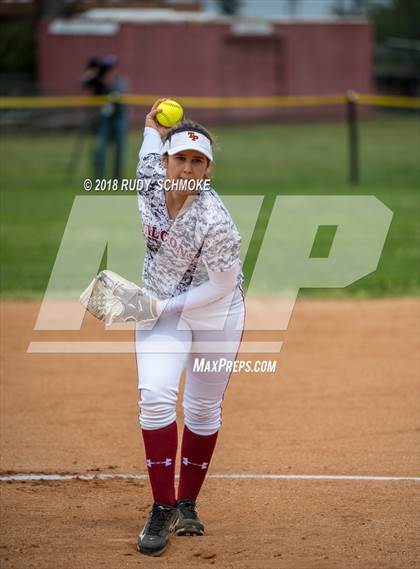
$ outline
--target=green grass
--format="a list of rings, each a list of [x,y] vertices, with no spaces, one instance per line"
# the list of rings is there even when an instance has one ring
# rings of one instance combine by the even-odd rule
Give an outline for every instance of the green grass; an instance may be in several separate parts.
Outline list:
[[[362,297],[407,296],[419,294],[419,251],[420,125],[418,116],[376,115],[375,119],[360,124],[361,184],[355,188],[347,182],[347,134],[345,125],[336,123],[320,124],[282,124],[247,126],[226,126],[213,129],[219,145],[212,179],[216,190],[223,195],[263,194],[265,199],[245,262],[245,274],[249,281],[276,195],[307,194],[374,195],[395,213],[378,268],[375,272],[344,289],[303,289],[302,294],[313,296],[355,296]],[[1,226],[1,287],[3,296],[29,297],[42,295],[45,290],[75,194],[83,195],[82,180],[91,175],[90,156],[93,140],[86,140],[83,147],[83,158],[69,182],[65,171],[74,145],[75,135],[58,133],[39,135],[17,134],[2,136],[1,143]],[[133,131],[128,138],[126,176],[133,177],[141,134]],[[318,231],[315,250],[327,255],[331,244],[331,232]]]

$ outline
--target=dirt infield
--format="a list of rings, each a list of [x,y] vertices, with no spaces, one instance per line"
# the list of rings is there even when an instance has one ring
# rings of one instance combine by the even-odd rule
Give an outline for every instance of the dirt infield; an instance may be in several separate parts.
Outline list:
[[[350,480],[296,479],[292,475],[351,475],[363,477],[419,477],[419,366],[418,361],[419,303],[413,299],[365,301],[298,301],[288,330],[280,333],[246,332],[244,340],[271,339],[285,342],[280,354],[241,355],[241,359],[277,359],[277,372],[268,374],[233,374],[225,397],[223,425],[209,474],[284,474],[291,478],[208,478],[199,499],[200,514],[206,525],[205,537],[173,537],[168,552],[156,560],[136,553],[136,537],[152,501],[147,480],[2,482],[0,568],[83,569],[134,567],[193,568],[211,566],[240,569],[416,568],[419,564],[418,539],[420,522],[418,514],[419,482],[411,480],[359,479]],[[31,354],[26,351],[31,340],[133,340],[130,332],[105,332],[99,322],[87,317],[81,332],[35,332],[33,328],[40,304],[32,302],[2,302],[1,307],[2,336],[1,363],[1,473],[146,473],[137,417],[136,367],[133,354]],[[275,315],[276,303],[261,304],[268,314]]]

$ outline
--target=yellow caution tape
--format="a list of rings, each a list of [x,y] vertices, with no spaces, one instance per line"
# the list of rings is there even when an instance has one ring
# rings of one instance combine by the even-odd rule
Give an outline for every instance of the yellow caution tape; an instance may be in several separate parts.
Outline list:
[[[416,108],[420,109],[420,98],[415,98],[399,96],[394,96],[361,94],[358,97],[358,102],[362,104],[385,107],[406,108]]]
[[[285,97],[199,97],[177,96],[175,97],[183,106],[193,108],[248,108],[281,107],[288,107],[338,105],[344,104],[346,100],[344,95],[338,94],[333,95],[317,96]],[[158,97],[149,97],[138,95],[126,95],[122,98],[129,104],[136,105],[141,105],[153,103]]]
[[[367,94],[360,94],[353,92],[346,94],[338,94],[315,96],[229,97],[202,97],[174,96],[183,106],[191,108],[258,108],[305,107],[343,105],[350,99],[359,104],[386,107],[411,108],[420,108],[420,98]],[[148,95],[125,94],[120,96],[82,96],[40,97],[0,97],[0,109],[50,108],[93,107],[101,106],[109,102],[117,101],[127,105],[136,106],[148,106],[153,104],[160,96]]]
[[[59,96],[55,97],[0,97],[0,109],[14,109],[37,108],[68,107],[80,107],[101,106],[109,101],[108,96]]]

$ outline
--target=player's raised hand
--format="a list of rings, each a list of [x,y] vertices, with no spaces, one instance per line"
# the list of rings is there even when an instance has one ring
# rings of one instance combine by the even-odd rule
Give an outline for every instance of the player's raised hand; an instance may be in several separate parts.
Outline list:
[[[166,135],[170,128],[162,126],[156,119],[156,115],[159,111],[157,108],[159,104],[163,101],[167,99],[167,97],[163,97],[165,98],[160,98],[156,100],[148,114],[146,115],[145,122],[145,126],[153,128],[158,131],[162,139]]]

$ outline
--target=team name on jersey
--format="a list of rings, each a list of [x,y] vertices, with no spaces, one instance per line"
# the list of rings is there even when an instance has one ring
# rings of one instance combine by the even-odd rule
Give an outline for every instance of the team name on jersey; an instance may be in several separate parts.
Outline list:
[[[172,250],[173,249],[176,253],[176,254],[185,259],[193,260],[195,257],[195,255],[188,252],[182,244],[178,242],[175,236],[170,234],[169,230],[160,229],[155,225],[144,223],[143,226],[143,232],[145,239],[152,239],[159,242],[166,242]]]

